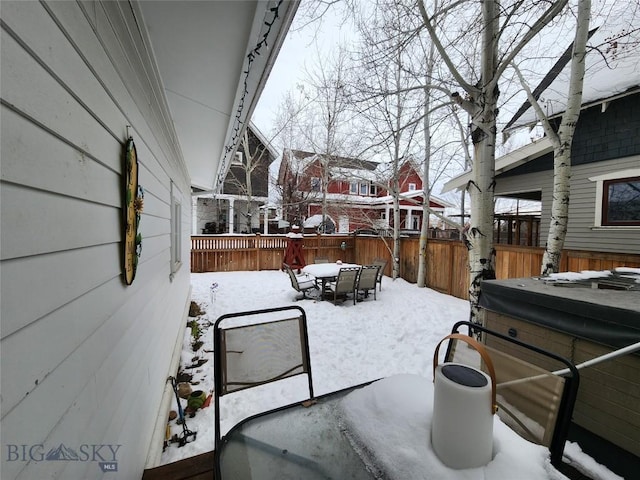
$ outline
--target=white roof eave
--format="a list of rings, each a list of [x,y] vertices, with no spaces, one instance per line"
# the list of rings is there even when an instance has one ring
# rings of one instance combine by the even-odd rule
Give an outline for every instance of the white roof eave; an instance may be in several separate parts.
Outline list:
[[[548,136],[543,138],[510,152],[496,160],[495,173],[497,175],[513,169],[530,161],[540,157],[554,149]],[[446,193],[455,190],[462,190],[472,178],[473,171],[467,171],[451,179],[445,183],[441,193]]]

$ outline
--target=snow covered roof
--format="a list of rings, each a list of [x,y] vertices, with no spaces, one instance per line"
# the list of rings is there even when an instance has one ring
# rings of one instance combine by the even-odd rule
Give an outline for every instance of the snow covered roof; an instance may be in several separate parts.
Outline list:
[[[411,191],[401,192],[399,195],[400,199],[412,199],[418,197],[422,197],[424,191],[420,190],[413,190]],[[377,204],[387,204],[393,201],[393,195],[387,195],[380,197],[372,197],[372,203]],[[430,195],[430,202],[440,204],[444,208],[450,208],[454,207],[454,205],[440,198]]]
[[[278,153],[268,139],[264,135],[256,125],[251,120],[249,123],[249,128],[260,142],[265,146],[271,155],[274,159],[278,157]]]
[[[323,216],[318,214],[319,215],[314,215],[309,217],[305,220],[303,224],[303,228],[315,228],[321,225],[322,223]],[[335,223],[331,217],[327,215],[324,217],[329,220],[335,225]]]
[[[637,46],[640,41],[640,30],[629,24],[630,19],[622,16],[616,20],[600,26],[590,32],[591,36],[587,43],[587,52],[582,103],[585,108],[619,97],[624,96],[640,91],[640,50]],[[548,117],[557,116],[566,110],[567,98],[569,89],[571,44],[533,92]],[[536,123],[538,119],[535,112],[527,100],[505,127],[505,131]]]
[[[337,166],[340,168],[364,170],[375,170],[379,164],[376,162],[356,158],[333,155],[331,155],[329,160],[330,166]],[[295,159],[309,163],[314,161],[319,158],[323,157],[323,154],[298,150],[290,150],[291,154]]]

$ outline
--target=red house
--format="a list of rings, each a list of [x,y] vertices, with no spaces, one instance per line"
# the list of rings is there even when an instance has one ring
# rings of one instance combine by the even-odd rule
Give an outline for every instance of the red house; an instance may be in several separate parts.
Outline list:
[[[305,227],[305,231],[316,231],[345,233],[360,230],[384,231],[393,227],[393,198],[390,192],[390,182],[394,176],[391,164],[337,156],[329,156],[297,150],[285,150],[280,166],[278,184],[282,197],[284,219],[293,224],[297,223]],[[400,230],[407,232],[419,232],[422,225],[423,185],[418,166],[409,160],[400,165],[398,174],[400,198]],[[443,212],[448,203],[431,196],[428,205],[435,211]],[[327,201],[326,218],[322,216],[323,199]]]

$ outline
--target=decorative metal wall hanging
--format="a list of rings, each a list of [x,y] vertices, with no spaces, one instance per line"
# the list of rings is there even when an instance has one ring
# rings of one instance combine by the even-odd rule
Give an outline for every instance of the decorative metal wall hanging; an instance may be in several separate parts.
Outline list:
[[[130,136],[126,143],[125,152],[125,169],[123,177],[124,181],[124,205],[123,209],[124,219],[124,281],[127,285],[131,285],[135,277],[142,246],[142,237],[138,230],[141,215],[143,208],[143,200],[144,194],[142,188],[138,183],[138,160],[135,145],[132,138]]]

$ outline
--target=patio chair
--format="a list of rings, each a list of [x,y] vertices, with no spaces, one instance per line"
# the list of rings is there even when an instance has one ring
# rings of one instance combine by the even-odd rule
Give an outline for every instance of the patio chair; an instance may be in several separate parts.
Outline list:
[[[329,263],[329,261],[328,257],[317,257],[314,259],[314,263],[319,264]]]
[[[305,274],[298,276],[295,274],[290,266],[284,263],[284,267],[290,278],[292,287],[298,292],[302,293],[302,296],[295,299],[296,301],[304,299],[312,299],[306,295],[311,290],[318,290],[319,288],[314,278],[310,276]]]
[[[306,312],[298,306],[287,306],[275,308],[226,314],[218,318],[214,325],[214,365],[215,445],[216,465],[218,465],[218,456],[224,444],[225,436],[221,434],[220,415],[220,398],[247,389],[301,375],[307,375],[308,392],[304,395],[297,381],[282,388],[291,394],[293,402],[305,402],[314,398],[307,329]]]
[[[466,321],[460,321],[453,326],[452,332],[457,333],[462,326],[468,327],[470,335],[482,334],[484,344],[494,364],[497,387],[498,414],[503,422],[509,426],[522,437],[532,442],[549,448],[551,463],[556,467],[561,465],[564,446],[566,441],[579,385],[579,372],[569,360],[556,354],[509,336]],[[444,361],[476,364],[475,352],[465,346],[453,345],[450,341]],[[480,362],[482,369],[486,371],[484,363]]]
[[[377,258],[373,260],[372,265],[380,266],[379,267],[377,279],[377,283],[379,284],[379,289],[381,292],[381,286],[382,278],[384,275],[384,271],[386,267],[387,263],[387,261],[383,259],[379,258]]]
[[[356,304],[356,286],[358,277],[361,267],[344,267],[346,268],[341,268],[335,282],[330,284],[331,291],[333,294],[333,302],[335,306],[338,300],[344,300],[350,293],[353,297],[353,303]]]
[[[379,271],[379,266],[375,265],[367,265],[363,266],[358,277],[356,291],[358,295],[362,292],[363,298],[367,298],[369,296],[369,292],[373,291],[374,300],[377,300],[376,293],[378,273]]]

